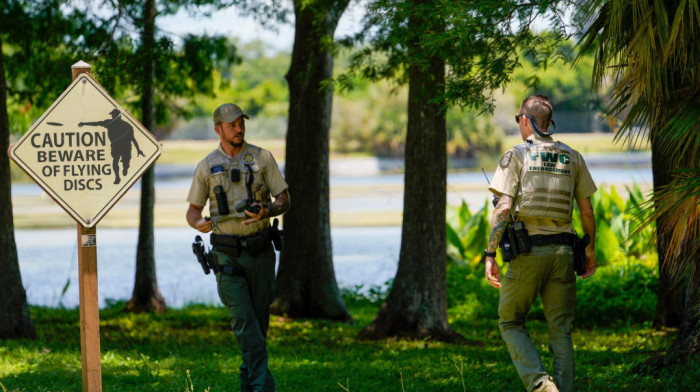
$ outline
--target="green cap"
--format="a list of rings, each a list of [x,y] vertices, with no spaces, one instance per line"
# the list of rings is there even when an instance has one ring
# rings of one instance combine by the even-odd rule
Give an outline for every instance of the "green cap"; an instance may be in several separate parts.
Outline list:
[[[224,122],[231,123],[241,116],[249,120],[249,116],[243,112],[241,108],[237,104],[227,103],[220,106],[215,110],[213,118],[215,124],[219,122]]]

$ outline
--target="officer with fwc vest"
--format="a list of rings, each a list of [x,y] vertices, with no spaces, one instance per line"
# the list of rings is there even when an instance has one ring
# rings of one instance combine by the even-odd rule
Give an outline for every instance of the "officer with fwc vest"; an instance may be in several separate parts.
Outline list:
[[[563,143],[553,140],[547,130],[554,126],[552,105],[547,97],[533,94],[522,103],[519,114],[515,116],[524,142],[507,151],[502,157],[489,190],[498,197],[492,219],[488,246],[485,252],[486,278],[493,287],[501,288],[499,304],[499,328],[520,378],[528,391],[555,391],[570,392],[574,390],[574,355],[571,337],[571,329],[576,303],[576,273],[587,279],[595,272],[595,222],[590,197],[597,189],[581,155]],[[553,355],[553,378],[546,372],[525,326],[526,316],[537,296],[541,296],[549,334],[549,348]],[[589,237],[590,242],[587,246],[576,235],[572,226],[573,199],[579,206],[584,234]],[[507,272],[501,280],[498,266],[494,259],[499,242],[505,260],[511,259]],[[581,261],[575,273],[574,257]]]
[[[272,243],[277,228],[271,226],[268,218],[283,214],[290,206],[288,187],[271,153],[245,141],[245,120],[250,118],[237,105],[228,103],[217,108],[214,113],[214,128],[220,139],[220,146],[197,165],[188,197],[189,206],[186,216],[189,225],[203,233],[213,232],[210,238],[213,248],[208,256],[212,268],[215,272],[219,296],[228,311],[232,329],[242,352],[243,362],[240,367],[241,391],[275,391],[275,382],[268,368],[266,337],[269,324],[269,308],[274,296],[276,259]],[[203,208],[208,201],[211,217],[203,217]]]

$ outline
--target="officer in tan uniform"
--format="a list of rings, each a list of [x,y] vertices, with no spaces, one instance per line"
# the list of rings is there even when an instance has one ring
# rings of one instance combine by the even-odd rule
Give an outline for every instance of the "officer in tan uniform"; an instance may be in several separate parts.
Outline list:
[[[228,103],[218,107],[214,113],[215,132],[220,136],[220,146],[197,165],[188,197],[189,206],[186,216],[189,225],[203,233],[211,232],[212,262],[220,298],[228,310],[232,328],[242,352],[243,362],[240,367],[241,391],[274,391],[276,386],[268,367],[268,359],[265,341],[269,323],[269,308],[274,296],[275,266],[276,259],[271,240],[270,218],[284,213],[290,206],[288,187],[271,153],[245,142],[245,120],[250,118],[237,105]],[[211,218],[203,216],[203,208],[208,201]]]
[[[586,270],[581,277],[585,279],[595,273],[595,222],[590,197],[597,189],[580,154],[563,143],[553,140],[547,130],[552,124],[552,107],[547,97],[533,94],[522,103],[519,114],[515,117],[524,143],[508,150],[502,157],[489,190],[500,197],[493,214],[489,242],[485,254],[486,278],[493,287],[501,288],[499,304],[499,329],[520,377],[528,391],[555,391],[570,392],[574,390],[574,356],[571,338],[571,329],[576,303],[576,284],[573,260],[573,238],[572,215],[574,198],[579,207],[584,233],[590,235],[591,241],[585,250]],[[549,332],[549,348],[554,357],[553,378],[545,371],[536,348],[533,344],[525,326],[526,316],[537,296],[541,296]],[[522,222],[531,247],[529,251],[518,255],[512,260],[505,276],[501,281],[498,266],[494,259],[498,245],[508,225],[512,222]]]

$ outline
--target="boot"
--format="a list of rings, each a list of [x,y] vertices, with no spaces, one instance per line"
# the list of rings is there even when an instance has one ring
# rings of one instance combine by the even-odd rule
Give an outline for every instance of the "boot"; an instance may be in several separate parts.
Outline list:
[[[542,380],[533,390],[533,392],[560,392],[553,381],[552,377],[546,377],[548,378]]]

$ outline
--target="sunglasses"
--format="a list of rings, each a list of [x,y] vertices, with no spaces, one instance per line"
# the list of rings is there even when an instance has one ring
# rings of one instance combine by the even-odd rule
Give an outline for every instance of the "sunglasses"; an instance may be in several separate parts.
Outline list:
[[[535,124],[534,118],[531,116],[527,114],[521,113],[522,114],[515,115],[515,122],[519,124],[521,115],[522,116],[524,116],[528,118],[532,121],[532,125],[534,126],[535,130],[539,132]],[[554,132],[555,129],[556,131],[556,126],[554,120],[550,119],[549,122],[551,126],[552,126],[554,130],[549,133],[550,134]]]
[[[521,114],[515,115],[515,119],[516,123],[520,124],[519,123],[520,119],[521,116],[525,116],[531,119],[532,121],[532,117],[526,114],[522,113]]]

